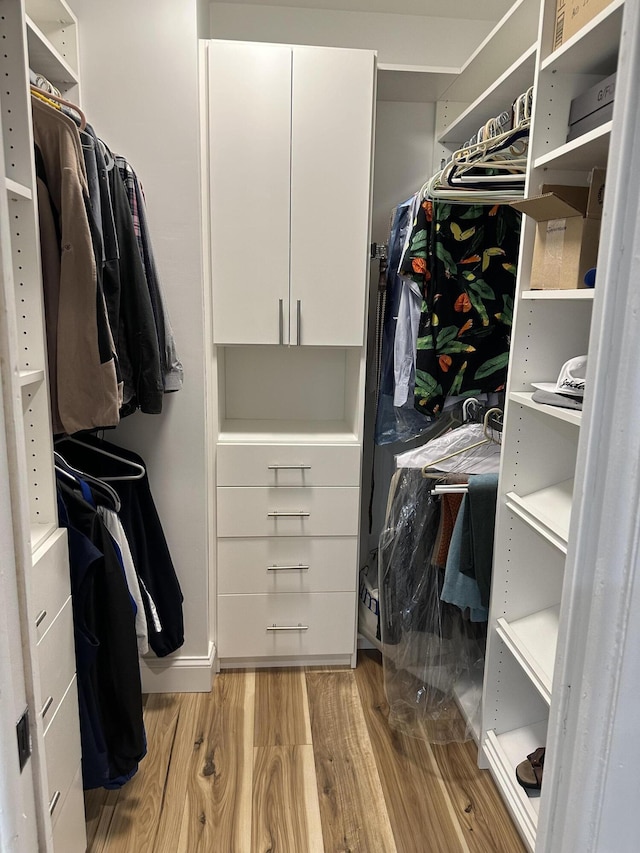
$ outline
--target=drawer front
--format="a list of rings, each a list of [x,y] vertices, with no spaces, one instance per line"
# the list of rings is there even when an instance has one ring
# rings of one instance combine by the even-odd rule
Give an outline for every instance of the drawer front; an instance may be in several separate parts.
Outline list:
[[[37,625],[37,641],[44,635],[70,595],[70,581],[66,530],[58,529],[34,554],[32,577],[32,597],[35,609],[34,615]]]
[[[222,487],[217,490],[218,537],[321,536],[354,536],[358,534],[359,512],[359,488],[236,488]]]
[[[311,592],[354,591],[356,587],[358,546],[357,538],[274,537],[270,538],[236,539],[228,538],[218,540],[218,594],[248,593]]]
[[[76,678],[74,677],[65,693],[61,703],[51,721],[44,737],[48,784],[48,793],[52,823],[57,820],[57,810],[62,807],[81,760],[80,737]]]
[[[70,596],[63,608],[37,645],[37,651],[41,690],[42,707],[40,711],[46,729],[53,719],[64,694],[76,670],[73,628],[72,602]]]
[[[56,808],[52,817],[53,829],[53,843],[54,853],[85,853],[87,846],[81,767],[78,767],[70,788],[63,803]]]
[[[360,486],[360,447],[356,445],[233,445],[219,444],[217,455],[217,485],[225,486]]]
[[[219,650],[221,658],[299,657],[313,655],[345,655],[354,653],[356,600],[356,593],[326,593],[302,594],[293,593],[273,595],[221,595],[218,599],[218,636]]]

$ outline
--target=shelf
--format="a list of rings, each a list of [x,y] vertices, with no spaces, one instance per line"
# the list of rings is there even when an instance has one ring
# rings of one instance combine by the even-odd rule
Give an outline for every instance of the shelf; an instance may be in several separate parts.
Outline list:
[[[618,47],[621,31],[624,0],[614,0],[563,45],[544,59],[541,64],[541,70],[546,71],[567,73],[610,74],[614,72],[617,64]]]
[[[566,555],[571,510],[573,487],[573,480],[570,479],[521,497],[514,492],[506,493],[506,504],[508,509],[517,515]]]
[[[469,58],[462,68],[458,77],[444,93],[443,100],[465,102],[481,100],[491,91],[494,79],[503,77],[510,72],[504,70],[507,65],[513,67],[521,56],[530,50],[533,36],[538,32],[539,3],[531,0],[517,0]],[[531,77],[524,89],[528,88],[533,81],[533,70]],[[486,121],[492,115],[488,114],[476,126]],[[516,91],[514,97],[521,93]]]
[[[56,86],[63,88],[78,84],[79,80],[78,75],[53,45],[37,25],[27,15],[26,19],[29,61],[29,65],[35,72],[43,75]]]
[[[515,767],[538,747],[545,745],[547,734],[547,721],[543,721],[498,735],[493,731],[487,732],[484,747],[486,757],[495,780],[502,793],[506,803],[530,850],[534,850],[540,803],[539,792],[532,792],[529,796],[526,790],[519,785],[515,776]]]
[[[459,709],[462,714],[477,745],[480,743],[481,729],[481,713],[483,682],[483,672],[469,673],[458,680],[454,688],[454,698]]]
[[[422,103],[430,103],[438,101],[460,70],[459,68],[411,66],[380,63],[377,68],[377,100]]]
[[[33,553],[56,531],[57,527],[55,523],[32,523],[30,529],[31,549]]]
[[[534,402],[532,398],[533,394],[526,392],[510,392],[509,399],[520,405],[545,414],[562,421],[580,426],[581,422],[582,413],[580,410],[566,409],[550,405],[541,404]]]
[[[504,617],[497,620],[497,632],[511,653],[518,662],[547,704],[550,703],[558,633],[560,607],[558,605],[535,613],[509,623]]]
[[[44,379],[44,372],[43,368],[38,370],[27,370],[19,372],[19,383],[22,388],[42,382]]]
[[[359,444],[358,438],[345,422],[327,421],[225,420],[221,427],[217,443],[255,443],[267,444],[324,443]]]
[[[607,164],[612,123],[609,121],[589,132],[537,158],[534,162],[534,168],[544,168],[563,169],[571,171],[587,171],[597,166],[605,168]]]
[[[34,20],[38,22],[54,21],[59,24],[71,25],[76,23],[75,17],[68,4],[63,0],[26,0],[25,4],[27,14]]]
[[[521,292],[521,298],[528,300],[568,300],[593,301],[595,288],[580,288],[569,290],[525,290]]]
[[[460,144],[470,138],[488,119],[497,115],[504,110],[509,110],[514,99],[529,88],[533,84],[536,52],[536,44],[529,46],[525,52],[488,88],[465,109],[438,137],[438,142]],[[450,99],[447,91],[446,99]]]
[[[32,200],[32,192],[30,188],[9,178],[6,178],[6,187],[9,200],[16,200],[21,199]]]

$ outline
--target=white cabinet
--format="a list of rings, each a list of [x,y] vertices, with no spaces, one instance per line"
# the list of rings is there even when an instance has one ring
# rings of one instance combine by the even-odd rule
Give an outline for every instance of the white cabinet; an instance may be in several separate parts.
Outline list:
[[[368,245],[375,59],[372,51],[213,41],[208,44],[209,149],[213,334],[215,344],[270,344],[360,347],[364,342],[365,295],[368,276]]]
[[[209,195],[205,203],[211,275],[211,300],[205,300],[212,340],[217,416],[216,527],[217,647],[221,665],[283,665],[314,662],[355,663],[356,618],[365,373],[365,313],[368,300],[372,140],[375,54],[371,51],[317,47],[210,41],[202,48],[203,155]]]

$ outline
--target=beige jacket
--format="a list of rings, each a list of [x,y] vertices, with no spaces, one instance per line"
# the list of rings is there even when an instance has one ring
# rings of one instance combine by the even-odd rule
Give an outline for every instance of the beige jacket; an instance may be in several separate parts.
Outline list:
[[[38,198],[52,409],[53,431],[68,433],[118,424],[120,404],[112,338],[108,327],[103,297],[98,291],[95,259],[87,211],[88,191],[85,169],[78,129],[71,119],[32,96],[34,140],[41,157],[45,180],[38,179]],[[99,320],[103,330],[100,342],[98,335]]]

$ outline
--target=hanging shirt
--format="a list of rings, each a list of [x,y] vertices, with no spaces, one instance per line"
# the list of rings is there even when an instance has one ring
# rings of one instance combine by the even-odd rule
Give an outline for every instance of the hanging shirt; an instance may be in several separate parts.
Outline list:
[[[118,424],[120,401],[113,340],[107,319],[103,296],[99,288],[92,232],[88,215],[89,197],[86,173],[78,129],[71,119],[32,97],[32,109],[36,158],[42,266],[53,427],[55,433],[78,431]]]
[[[149,652],[148,632],[144,605],[138,577],[124,529],[116,512],[105,507],[98,507],[98,511],[107,529],[117,545],[122,559],[122,564],[130,594],[136,606],[135,623],[138,651],[141,656]]]
[[[417,348],[415,400],[419,410],[434,414],[441,412],[447,396],[470,396],[502,390],[506,381],[519,243],[521,215],[508,205],[457,205],[425,201],[420,208],[403,264],[403,272],[421,284],[425,298],[421,317]]]

